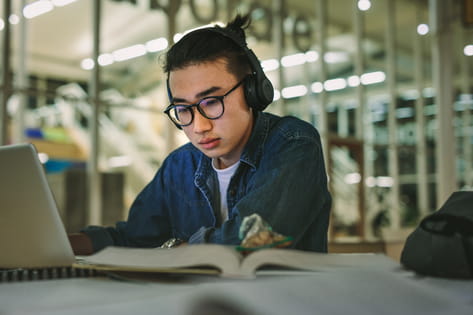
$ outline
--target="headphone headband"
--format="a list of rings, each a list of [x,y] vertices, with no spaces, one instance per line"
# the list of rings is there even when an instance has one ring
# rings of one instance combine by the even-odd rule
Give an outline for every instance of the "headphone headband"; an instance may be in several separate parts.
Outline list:
[[[196,31],[208,31],[220,34],[231,40],[242,49],[247,57],[252,70],[252,74],[248,76],[244,85],[245,87],[245,95],[248,105],[252,108],[258,111],[262,111],[273,101],[274,95],[274,89],[270,81],[265,74],[257,57],[244,40],[231,30],[222,28],[218,26],[205,28]]]
[[[229,39],[241,48],[247,57],[249,63],[252,70],[252,73],[245,78],[244,84],[244,90],[245,98],[249,107],[250,107],[257,111],[262,111],[273,101],[274,91],[272,84],[265,74],[258,59],[252,50],[247,45],[244,39],[237,34],[230,30],[217,26],[213,27],[210,27],[198,29],[186,35],[207,32],[217,33]],[[172,96],[167,79],[167,90],[169,99],[172,101]]]

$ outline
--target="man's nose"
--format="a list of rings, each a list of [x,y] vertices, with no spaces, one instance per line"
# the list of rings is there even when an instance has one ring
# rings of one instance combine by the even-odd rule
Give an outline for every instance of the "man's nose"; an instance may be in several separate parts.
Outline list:
[[[205,117],[197,110],[195,110],[194,115],[194,119],[193,124],[194,132],[198,133],[206,131],[212,128],[212,124],[211,120]]]

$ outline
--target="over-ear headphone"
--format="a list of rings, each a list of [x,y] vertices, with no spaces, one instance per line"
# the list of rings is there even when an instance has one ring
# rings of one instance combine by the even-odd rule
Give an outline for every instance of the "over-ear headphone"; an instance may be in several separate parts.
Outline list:
[[[229,30],[218,27],[210,27],[196,30],[192,33],[208,31],[220,34],[231,40],[241,48],[247,56],[252,72],[251,74],[247,75],[243,84],[244,88],[244,93],[248,106],[257,111],[262,111],[273,101],[274,93],[274,89],[271,82],[265,74],[258,59],[252,50],[247,46],[246,42],[234,34]],[[168,83],[167,86],[168,97],[172,100],[172,96]]]

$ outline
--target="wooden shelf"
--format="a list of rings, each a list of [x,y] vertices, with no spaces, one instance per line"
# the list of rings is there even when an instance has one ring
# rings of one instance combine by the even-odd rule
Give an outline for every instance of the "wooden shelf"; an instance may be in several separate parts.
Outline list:
[[[46,153],[50,158],[57,159],[62,159],[80,161],[85,161],[87,158],[86,154],[80,149],[80,147],[73,143],[62,143],[44,140],[36,139],[30,139],[29,142],[35,145],[39,153]]]

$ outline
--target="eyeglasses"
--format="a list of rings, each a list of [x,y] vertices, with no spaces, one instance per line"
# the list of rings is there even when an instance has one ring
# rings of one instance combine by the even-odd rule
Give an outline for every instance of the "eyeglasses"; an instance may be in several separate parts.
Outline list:
[[[193,107],[196,107],[199,113],[206,118],[211,120],[215,120],[221,117],[224,113],[224,103],[223,99],[235,90],[242,84],[244,80],[240,80],[233,88],[231,88],[228,92],[221,96],[211,96],[205,97],[198,101],[197,103],[188,105],[182,104],[170,104],[164,111],[173,122],[177,125],[181,127],[189,126],[193,122],[194,118],[194,112]]]

